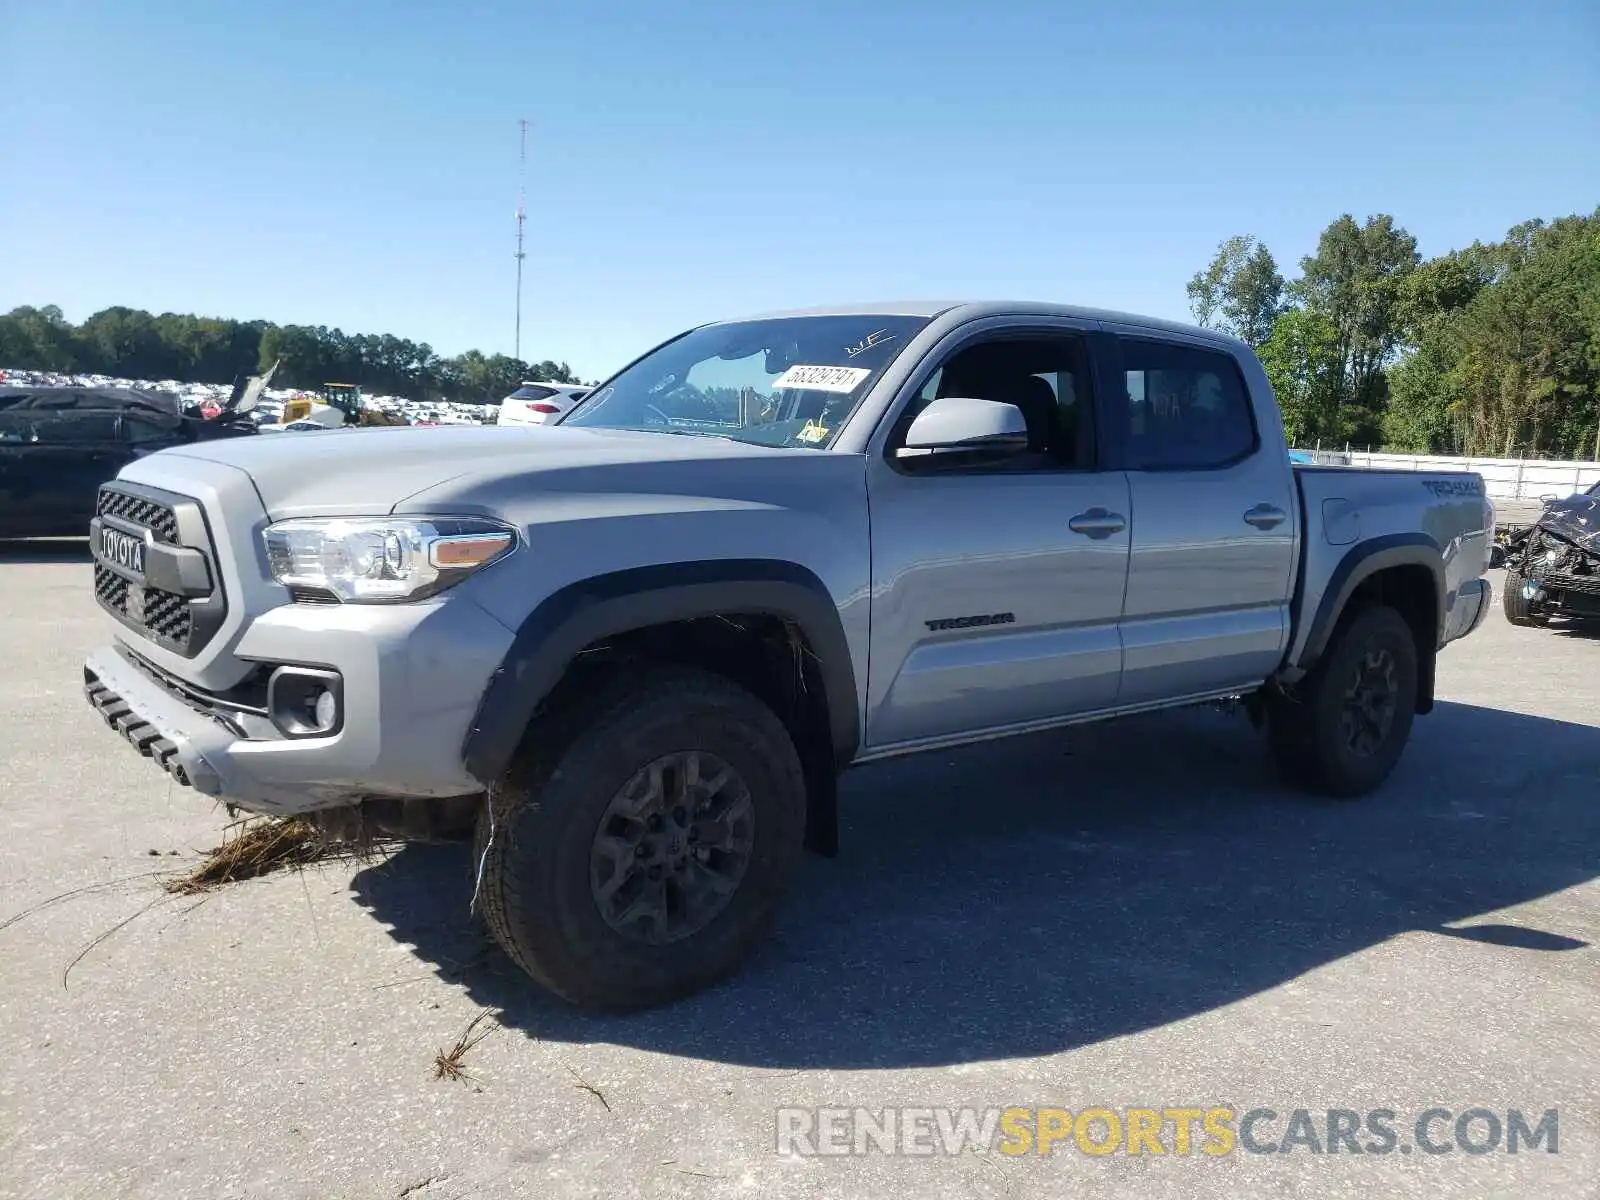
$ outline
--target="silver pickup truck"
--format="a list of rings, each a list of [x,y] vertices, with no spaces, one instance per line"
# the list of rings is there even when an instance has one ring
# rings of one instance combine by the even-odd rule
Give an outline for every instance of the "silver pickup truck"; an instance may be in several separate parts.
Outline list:
[[[417,836],[475,832],[475,898],[499,942],[537,981],[575,1003],[626,1009],[684,995],[733,969],[767,924],[805,848],[833,853],[839,773],[874,759],[1221,698],[1243,697],[1291,783],[1337,797],[1368,793],[1392,771],[1416,714],[1431,710],[1436,653],[1484,619],[1493,511],[1479,476],[1292,467],[1266,375],[1245,345],[1195,328],[1123,314],[1043,304],[879,304],[706,324],[660,345],[605,382],[555,425],[520,429],[383,429],[183,446],[134,462],[101,491],[92,531],[96,592],[116,639],[85,662],[87,698],[115,731],[181,782],[248,812],[306,815],[340,837],[363,829]]]

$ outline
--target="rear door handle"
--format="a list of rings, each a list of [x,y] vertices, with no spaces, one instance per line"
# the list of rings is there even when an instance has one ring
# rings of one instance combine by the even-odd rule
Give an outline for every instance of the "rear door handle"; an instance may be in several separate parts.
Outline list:
[[[1273,528],[1285,521],[1287,515],[1282,509],[1267,503],[1261,503],[1251,508],[1244,513],[1243,518],[1245,522],[1259,529],[1265,530]]]
[[[1071,530],[1097,540],[1105,538],[1126,529],[1126,519],[1122,514],[1118,514],[1097,506],[1092,508],[1069,519],[1068,526]]]

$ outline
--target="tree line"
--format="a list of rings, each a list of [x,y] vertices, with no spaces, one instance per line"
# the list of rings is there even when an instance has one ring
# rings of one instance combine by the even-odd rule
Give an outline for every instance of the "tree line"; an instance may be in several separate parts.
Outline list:
[[[497,402],[527,379],[567,383],[580,383],[567,362],[525,362],[500,354],[486,355],[474,349],[454,357],[441,357],[429,345],[390,335],[347,334],[335,327],[286,325],[168,313],[157,315],[121,306],[106,308],[74,326],[54,305],[18,307],[0,318],[0,367],[74,374],[96,374],[128,379],[226,384],[282,361],[272,386],[313,389],[327,382],[356,383],[369,393],[399,395],[414,400]]]
[[[1413,236],[1384,213],[1358,221],[1346,213],[1322,230],[1315,253],[1301,259],[1299,276],[1286,282],[1268,248],[1251,235],[1228,238],[1186,288],[1197,323],[1237,336],[1257,352],[1275,389],[1291,445],[1372,445],[1396,451],[1505,457],[1600,458],[1600,214],[1521,222],[1497,242],[1478,243],[1424,260]]]
[[[1321,232],[1315,252],[1301,259],[1298,276],[1286,281],[1268,247],[1249,235],[1230,237],[1186,287],[1197,322],[1235,335],[1256,350],[1274,387],[1290,441],[1301,446],[1372,445],[1400,451],[1502,456],[1600,458],[1600,212],[1519,223],[1498,242],[1479,243],[1424,260],[1413,237],[1389,215],[1341,216]],[[474,350],[446,359],[428,345],[389,335],[352,335],[336,329],[108,308],[73,326],[55,306],[17,308],[0,319],[0,367],[224,384],[282,359],[276,385],[311,388],[326,382],[356,382],[368,391],[423,400],[496,401],[527,378],[579,383],[566,362],[526,362]]]

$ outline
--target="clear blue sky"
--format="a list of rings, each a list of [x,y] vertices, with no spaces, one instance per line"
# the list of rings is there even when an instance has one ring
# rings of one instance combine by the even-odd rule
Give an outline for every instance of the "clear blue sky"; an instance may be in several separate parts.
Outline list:
[[[1174,0],[813,3],[635,2],[252,0],[18,0],[0,5],[6,101],[0,107],[0,305],[58,303],[74,321],[112,303],[408,335],[445,353],[512,350],[517,119],[531,121],[523,356],[566,358],[587,378],[696,321],[774,307],[874,298],[972,296],[1060,299],[1186,317],[1184,283],[1226,235],[1248,232],[1265,238],[1287,275],[1338,213],[1392,212],[1430,254],[1501,234],[1516,220],[1591,210],[1600,202],[1600,4],[1593,0],[1353,0],[1335,5]]]

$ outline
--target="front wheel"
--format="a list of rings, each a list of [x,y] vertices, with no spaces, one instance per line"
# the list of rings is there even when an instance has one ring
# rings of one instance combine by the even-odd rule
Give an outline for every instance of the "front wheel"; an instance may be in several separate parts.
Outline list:
[[[1505,617],[1509,624],[1521,627],[1534,625],[1538,623],[1530,603],[1522,594],[1523,576],[1514,569],[1508,568],[1503,585],[1502,604]]]
[[[639,1009],[687,995],[730,973],[761,938],[801,858],[806,800],[800,762],[788,732],[773,712],[747,691],[718,676],[688,669],[664,669],[617,680],[530,731],[528,750],[480,813],[474,860],[482,910],[492,934],[509,956],[541,984],[574,1004],[617,1010]]]
[[[1269,735],[1275,759],[1285,779],[1309,791],[1345,799],[1364,795],[1382,783],[1392,771],[1409,737],[1418,693],[1418,654],[1414,634],[1400,613],[1386,606],[1372,604],[1344,619],[1316,667],[1290,694],[1274,695],[1268,710]]]

